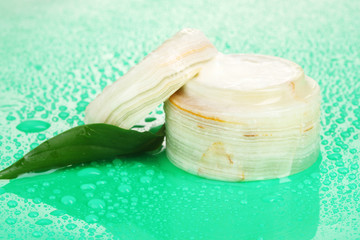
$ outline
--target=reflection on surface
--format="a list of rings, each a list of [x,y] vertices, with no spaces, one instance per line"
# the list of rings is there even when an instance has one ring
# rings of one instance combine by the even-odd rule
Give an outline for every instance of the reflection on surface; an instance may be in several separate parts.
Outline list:
[[[190,175],[176,168],[168,162],[164,153],[157,156],[140,156],[135,159],[118,159],[111,162],[93,163],[89,165],[56,171],[51,174],[13,180],[3,188],[6,192],[16,194],[25,199],[35,199],[58,209],[58,213],[53,212],[49,214],[60,218],[65,212],[75,218],[81,219],[89,223],[96,223],[103,226],[115,236],[121,239],[254,239],[311,239],[315,235],[319,220],[319,190],[320,186],[319,161],[309,169],[301,173],[285,178],[274,180],[240,183],[229,183],[209,180]],[[70,232],[77,227],[64,230]]]

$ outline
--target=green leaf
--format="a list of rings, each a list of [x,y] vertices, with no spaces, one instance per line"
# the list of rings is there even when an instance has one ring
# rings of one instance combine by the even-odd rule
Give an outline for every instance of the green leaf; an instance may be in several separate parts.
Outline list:
[[[0,171],[0,179],[9,179],[14,178],[24,173],[47,170],[71,165],[99,160],[112,159],[119,156],[139,153],[158,149],[161,146],[164,139],[164,125],[157,133],[147,132],[141,132],[123,129],[112,125],[104,124],[90,124],[76,127],[66,131],[44,142],[28,153],[22,158],[4,170]]]

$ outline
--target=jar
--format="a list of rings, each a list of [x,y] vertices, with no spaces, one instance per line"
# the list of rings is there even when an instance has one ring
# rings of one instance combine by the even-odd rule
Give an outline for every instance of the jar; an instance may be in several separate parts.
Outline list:
[[[317,82],[305,75],[303,69],[298,65],[288,60],[271,56],[248,54],[229,55],[219,54],[204,67],[197,76],[189,81],[166,101],[164,107],[166,115],[166,153],[171,162],[178,167],[190,173],[208,178],[229,181],[249,181],[284,177],[301,171],[309,167],[317,160],[319,153],[319,145],[320,90]]]

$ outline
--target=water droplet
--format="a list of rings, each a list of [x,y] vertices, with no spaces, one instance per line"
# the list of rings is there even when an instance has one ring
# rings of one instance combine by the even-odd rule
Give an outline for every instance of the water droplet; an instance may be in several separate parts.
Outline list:
[[[42,140],[41,141],[46,139],[46,135],[44,134],[39,134],[37,137],[38,140]]]
[[[321,176],[319,172],[315,172],[311,174],[311,177],[315,179],[320,179]]]
[[[288,177],[282,177],[284,178],[280,178],[279,181],[280,184],[284,183],[291,182],[291,179]]]
[[[309,179],[305,179],[304,182],[304,184],[309,185],[313,182]]]
[[[106,217],[112,219],[113,219],[117,218],[118,215],[116,213],[110,212],[106,214]]]
[[[348,176],[350,180],[352,180],[356,179],[356,174],[349,174],[349,176]]]
[[[93,198],[94,196],[95,195],[91,192],[88,192],[84,195],[88,198]]]
[[[36,106],[35,109],[35,111],[39,111],[39,112],[44,110],[45,108],[42,106]]]
[[[322,145],[327,145],[328,144],[328,140],[324,140],[322,141],[321,142]]]
[[[126,184],[123,184],[118,187],[118,191],[121,193],[127,193],[131,192],[132,188],[130,185]]]
[[[322,187],[322,189],[321,187],[322,191],[327,192],[325,191],[329,191],[329,188],[327,187]]]
[[[143,183],[147,183],[147,184],[151,182],[152,178],[148,176],[144,176],[140,178],[140,182]]]
[[[16,201],[12,200],[11,200],[7,202],[8,207],[11,208],[15,208],[18,204]]]
[[[145,122],[152,122],[156,120],[156,118],[154,117],[147,117],[146,119],[145,117]]]
[[[42,237],[43,234],[42,233],[38,231],[34,231],[32,235],[33,237],[37,238]]]
[[[6,119],[9,121],[13,121],[16,120],[16,117],[15,117],[11,115],[9,115],[9,117],[8,115]]]
[[[32,193],[33,193],[37,190],[35,188],[31,187],[27,189],[27,192]]]
[[[328,157],[328,159],[333,160],[340,160],[342,157],[342,155],[338,153],[332,153],[334,154],[330,154],[326,157]]]
[[[34,218],[40,215],[38,214],[40,213],[36,212],[32,211],[34,212],[29,212],[28,215],[29,217]]]
[[[359,169],[359,164],[357,163],[353,163],[351,166],[352,169],[355,170]]]
[[[60,112],[58,116],[63,120],[65,120],[69,115],[69,113],[67,112]]]
[[[85,101],[82,101],[78,102],[76,110],[79,112],[80,112],[84,111],[87,106],[87,105],[90,103]]]
[[[357,149],[350,149],[350,153],[355,154],[357,151]]]
[[[95,168],[86,168],[81,170],[76,174],[81,177],[85,176],[98,175],[102,174],[101,173],[101,171]]]
[[[67,107],[65,106],[60,106],[59,109],[61,111],[66,111],[67,109]]]
[[[346,168],[344,166],[343,168],[339,168],[338,171],[340,174],[346,174],[350,171]]]
[[[16,126],[17,129],[23,132],[27,133],[40,132],[45,130],[49,128],[50,126],[50,124],[46,122],[39,120],[28,120],[23,122],[22,122]]]
[[[51,212],[50,215],[55,216],[61,216],[65,214],[66,214],[66,212],[62,210],[55,210]]]
[[[93,199],[88,202],[88,206],[94,209],[101,209],[105,208],[106,205],[104,201],[100,199]]]
[[[41,219],[37,221],[36,220],[35,224],[40,225],[49,225],[53,223],[53,221],[49,219]]]
[[[38,146],[40,145],[37,143],[31,143],[30,146],[31,149],[33,149],[37,147]]]
[[[92,184],[83,184],[80,186],[81,190],[95,190],[96,189],[96,185]]]
[[[72,196],[68,195],[63,197],[62,196],[61,202],[66,205],[71,205],[75,203],[76,202],[76,198]]]
[[[330,186],[331,182],[329,179],[327,179],[323,181],[323,184],[328,186],[329,184]]]
[[[131,128],[144,128],[146,126],[142,125],[135,125]]]
[[[88,223],[94,223],[98,221],[99,220],[98,216],[94,215],[95,214],[91,214],[85,217],[85,221]]]
[[[340,167],[344,166],[344,162],[342,161],[336,161],[335,164],[336,166]]]
[[[152,176],[153,174],[154,176],[155,171],[151,169],[150,169],[146,171],[146,175]]]
[[[76,224],[70,223],[66,225],[66,227],[68,230],[72,230],[76,228],[78,226]]]
[[[14,218],[8,217],[5,221],[8,225],[12,225],[16,223],[17,220]]]
[[[280,196],[274,195],[271,195],[263,197],[262,201],[263,200],[265,202],[269,202],[269,203],[282,201],[283,200]]]
[[[97,181],[96,184],[97,185],[103,185],[107,184],[107,181],[103,180],[99,180],[101,181]]]
[[[42,66],[40,65],[34,65],[35,69],[38,71],[42,70]]]

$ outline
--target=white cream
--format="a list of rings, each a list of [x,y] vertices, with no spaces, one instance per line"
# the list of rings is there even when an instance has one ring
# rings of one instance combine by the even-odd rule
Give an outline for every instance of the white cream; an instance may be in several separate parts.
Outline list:
[[[218,55],[203,67],[197,78],[193,79],[192,82],[216,88],[237,90],[244,91],[254,90],[267,88],[292,81],[296,81],[304,77],[304,74],[302,68],[296,64],[287,60],[276,57],[260,55],[246,54],[227,55],[220,53]]]
[[[183,93],[191,98],[195,96],[202,99],[201,103],[194,100],[188,101],[190,105],[197,107],[199,111],[218,112],[219,106],[226,104],[227,111],[242,113],[241,109],[248,108],[253,109],[253,105],[262,106],[266,108],[273,107],[284,107],[284,103],[288,105],[298,104],[298,97],[305,98],[307,94],[311,93],[309,83],[309,79],[305,77],[303,69],[297,64],[282,58],[264,55],[246,54],[240,54],[226,55],[219,52],[213,59],[204,65],[198,75],[187,83],[182,89]],[[206,109],[203,107],[204,103],[204,99],[208,100]]]

